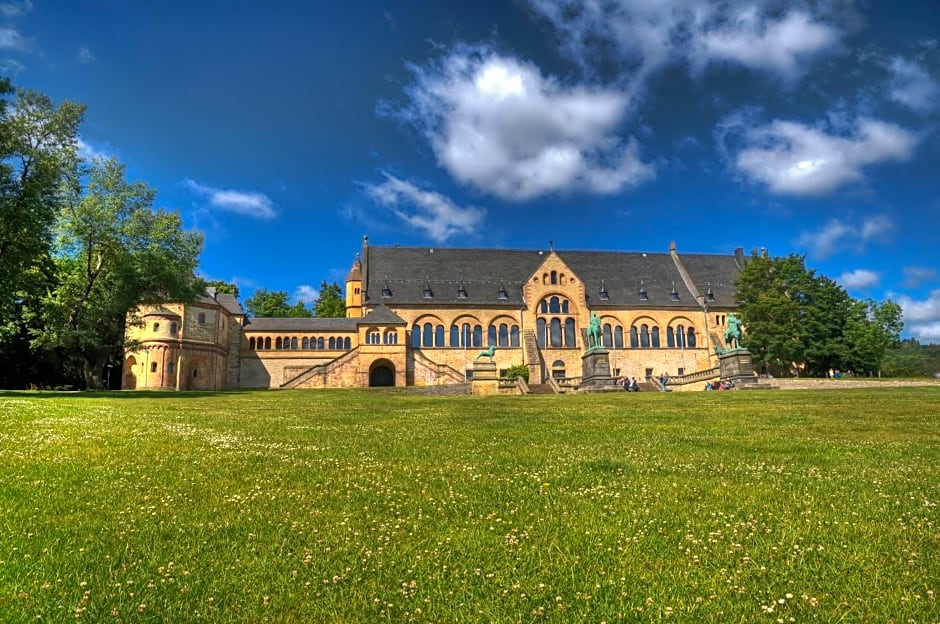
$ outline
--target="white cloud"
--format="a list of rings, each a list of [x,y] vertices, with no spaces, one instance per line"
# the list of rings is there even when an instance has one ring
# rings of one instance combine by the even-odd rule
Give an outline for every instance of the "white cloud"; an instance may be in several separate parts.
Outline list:
[[[776,20],[768,20],[757,11],[756,7],[751,6],[738,13],[736,18],[718,29],[701,34],[701,46],[706,60],[732,62],[754,69],[775,73],[787,80],[793,80],[804,72],[811,58],[837,45],[839,33],[829,26],[816,22],[804,12],[792,11]]]
[[[7,18],[13,18],[18,16],[31,10],[32,6],[32,0],[23,0],[19,2],[12,1],[10,2],[0,2],[0,14]]]
[[[623,68],[637,83],[642,82],[651,74],[669,65],[685,63],[697,71],[712,63],[735,63],[751,69],[768,71],[790,82],[802,75],[815,57],[835,47],[841,38],[843,32],[825,22],[828,6],[790,1],[791,9],[784,13],[779,12],[780,3],[772,0],[732,0],[728,2],[703,2],[699,0],[614,0],[607,2],[592,0],[529,0],[535,10],[548,19],[563,36],[563,48],[585,68],[604,57],[622,63]]]
[[[297,287],[294,292],[293,295],[294,300],[303,302],[307,304],[312,304],[316,302],[319,297],[319,291],[311,285],[304,284]]]
[[[89,64],[95,61],[95,58],[90,50],[86,45],[81,45],[78,51],[78,59],[81,64]]]
[[[25,69],[25,65],[17,60],[8,58],[0,60],[0,74],[6,74],[4,75],[14,76]]]
[[[775,120],[766,125],[754,127],[743,123],[743,116],[732,114],[719,123],[719,141],[723,142],[733,135],[740,140],[739,151],[732,158],[734,167],[749,180],[766,185],[771,193],[782,195],[817,196],[828,194],[845,185],[864,180],[864,168],[888,161],[903,161],[911,156],[918,142],[916,135],[894,124],[867,118],[858,118],[848,134],[830,134],[818,128],[791,121]],[[728,154],[726,146],[720,145],[721,150]]]
[[[940,343],[940,288],[930,292],[926,300],[917,300],[905,295],[898,297],[897,302],[903,310],[903,320],[905,324],[905,331],[922,342]]]
[[[195,193],[207,198],[210,206],[220,210],[255,218],[264,219],[270,219],[277,216],[272,200],[266,195],[260,192],[220,189],[200,184],[190,179],[183,180],[183,185]]]
[[[849,290],[865,290],[877,286],[880,281],[880,274],[871,270],[863,269],[858,269],[851,271],[842,273],[835,281],[842,285],[845,288]]]
[[[893,224],[886,216],[877,215],[869,218],[859,224],[832,219],[817,232],[803,232],[796,241],[797,246],[809,249],[810,256],[824,260],[842,250],[848,249],[860,254],[869,242],[887,237],[893,229]]]
[[[79,136],[76,140],[77,151],[80,158],[90,161],[101,158],[106,159],[111,157],[112,155],[107,149],[102,147],[93,145],[80,137]]]
[[[896,56],[891,62],[889,66],[891,77],[889,84],[889,94],[890,98],[918,112],[925,112],[935,109],[940,101],[940,87],[920,65]]]
[[[938,273],[936,269],[924,267],[905,267],[902,269],[904,276],[904,286],[911,288],[915,288],[925,283],[938,281]]]
[[[422,230],[436,242],[443,242],[456,235],[474,233],[483,220],[485,212],[482,208],[472,207],[462,208],[446,197],[436,192],[423,190],[412,184],[385,173],[386,182],[378,185],[365,185],[366,192],[376,202],[387,207],[397,216],[411,227]]]
[[[440,164],[460,182],[507,200],[522,201],[549,194],[579,190],[608,195],[655,177],[653,167],[640,161],[638,144],[632,139],[622,140],[616,132],[625,119],[630,99],[623,92],[598,88],[562,86],[556,78],[543,76],[535,65],[478,48],[460,48],[435,64],[414,70],[417,81],[407,89],[411,104],[401,114],[426,135]]]
[[[27,50],[30,46],[30,42],[25,38],[14,28],[10,26],[0,26],[0,48],[19,50]]]

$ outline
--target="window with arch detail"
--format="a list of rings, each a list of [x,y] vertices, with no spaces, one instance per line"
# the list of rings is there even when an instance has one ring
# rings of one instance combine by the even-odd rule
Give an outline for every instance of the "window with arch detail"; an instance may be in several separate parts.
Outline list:
[[[692,348],[696,348],[696,338],[695,329],[690,326],[687,330],[687,347]]]
[[[249,349],[252,350],[256,350],[255,339],[256,338],[252,337],[250,338],[249,339]]]
[[[388,345],[396,345],[397,343],[398,334],[396,330],[392,329],[388,329],[390,330],[386,330],[384,337],[384,343]]]
[[[307,337],[303,337],[302,340],[301,346],[302,350],[308,350],[309,348],[309,338]]]
[[[620,349],[624,348],[624,343],[623,328],[618,325],[614,331],[614,348]]]
[[[553,295],[542,299],[539,303],[540,316],[537,318],[536,331],[537,344],[543,348],[547,346],[557,348],[567,347],[572,348],[577,347],[577,332],[574,318],[569,316],[569,300]]]
[[[660,348],[660,331],[658,326],[653,326],[651,331],[652,345],[653,348]]]
[[[372,329],[367,332],[366,339],[366,344],[380,344],[380,332],[376,329]]]
[[[603,324],[602,337],[602,343],[605,348],[613,348],[613,334],[611,325],[608,323]]]
[[[271,348],[271,338],[269,337],[265,337],[264,340],[264,349],[266,350],[270,350]]]
[[[336,348],[336,338],[334,337],[330,337],[328,343],[328,349],[331,350],[335,350]]]

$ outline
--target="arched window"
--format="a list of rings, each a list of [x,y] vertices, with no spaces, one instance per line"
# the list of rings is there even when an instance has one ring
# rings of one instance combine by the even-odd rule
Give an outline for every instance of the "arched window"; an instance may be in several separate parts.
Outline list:
[[[556,314],[561,312],[560,303],[558,297],[552,296],[549,301],[549,313]]]
[[[170,325],[170,334],[175,336],[177,334],[178,330],[178,326],[176,322],[172,322]]]
[[[565,368],[565,363],[561,360],[557,360],[553,362],[551,374],[553,379],[560,380],[564,379],[566,377]]]
[[[478,348],[482,346],[483,339],[482,338],[482,325],[475,325],[473,329],[473,347]]]
[[[317,340],[317,350],[321,350],[325,348],[325,342],[323,337],[319,337]]]
[[[514,325],[510,328],[510,347],[520,347],[519,327]]]
[[[576,340],[575,323],[573,318],[568,318],[565,322],[565,332],[564,336],[565,340],[565,346],[570,347],[576,347]]]
[[[343,348],[347,350],[351,348],[351,337],[347,337],[343,339]]]
[[[282,339],[281,337],[277,337],[275,343],[275,349],[279,350],[282,349]]]
[[[550,283],[554,285],[558,283],[558,275],[556,271],[552,270],[550,274]]]
[[[460,346],[460,332],[458,326],[455,324],[450,326],[450,336],[449,347],[455,348]]]
[[[676,346],[679,348],[684,348],[685,344],[685,330],[684,326],[680,324],[681,325],[677,325],[676,332]]]
[[[153,322],[153,327],[152,331],[155,333],[159,331],[160,327],[160,323],[156,322],[154,324]]]
[[[385,332],[384,339],[385,344],[389,345],[393,345],[397,344],[397,339],[398,335],[396,330],[390,329]]]
[[[252,336],[249,340],[249,349],[254,350],[255,350],[255,338],[253,337]]]
[[[690,348],[696,348],[696,339],[695,330],[693,327],[689,327],[687,331],[687,346]]]
[[[424,327],[422,339],[422,343],[424,347],[429,347],[433,346],[433,326],[430,322],[424,323]]]
[[[674,331],[672,326],[668,326],[666,331],[667,347],[670,348],[675,348],[675,340]]]
[[[497,346],[497,328],[493,325],[488,326],[487,339],[487,346]]]
[[[537,318],[537,343],[539,348],[545,348],[546,344],[546,320],[543,318]]]
[[[507,347],[509,344],[508,325],[504,323],[499,325],[498,338],[498,346],[503,347]]]
[[[464,323],[461,328],[461,346],[466,348],[471,346],[472,337],[471,330],[469,323]]]
[[[540,310],[542,314],[548,313],[548,301],[543,299],[540,303]]]
[[[334,337],[330,337],[329,340],[328,345],[328,349],[331,350],[335,350],[336,348],[336,338]]]
[[[630,329],[630,344],[631,348],[639,348],[639,342],[637,328],[633,325]]]
[[[614,332],[614,348],[618,348],[622,349],[624,346],[623,327],[617,326]]]
[[[604,347],[609,348],[613,347],[613,342],[612,329],[610,323],[604,323],[603,328],[602,343]]]
[[[652,341],[652,348],[660,348],[660,332],[658,326],[653,326],[651,331]]]
[[[640,328],[640,342],[641,348],[650,348],[650,341],[649,328],[647,324],[642,324]]]
[[[561,323],[558,318],[553,318],[550,323],[550,345],[553,347],[562,347]]]
[[[368,330],[366,337],[366,344],[379,344],[380,340],[380,334],[378,330]]]
[[[264,349],[266,350],[270,350],[271,348],[271,338],[269,337],[265,337],[264,342]]]
[[[417,348],[421,346],[421,332],[420,325],[415,324],[412,329],[412,347]]]
[[[298,347],[298,341],[297,337],[292,337],[290,341],[290,348],[295,351]]]
[[[435,340],[434,347],[445,347],[445,334],[443,325],[437,325],[435,329]]]
[[[569,313],[569,303],[567,300],[563,300],[561,306],[561,312],[566,314]]]
[[[205,313],[199,313],[197,317],[197,320],[198,324],[205,324],[206,322],[206,317]]]

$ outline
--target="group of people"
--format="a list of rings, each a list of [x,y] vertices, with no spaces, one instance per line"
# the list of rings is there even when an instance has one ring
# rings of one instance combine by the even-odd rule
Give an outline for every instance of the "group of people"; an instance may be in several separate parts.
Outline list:
[[[714,382],[710,381],[706,382],[705,387],[705,391],[716,390],[720,391],[723,390],[730,390],[734,389],[734,385],[733,381],[727,379]]]
[[[624,391],[631,392],[639,392],[639,388],[638,383],[635,377],[631,378],[624,377],[617,380],[617,384],[622,387]]]

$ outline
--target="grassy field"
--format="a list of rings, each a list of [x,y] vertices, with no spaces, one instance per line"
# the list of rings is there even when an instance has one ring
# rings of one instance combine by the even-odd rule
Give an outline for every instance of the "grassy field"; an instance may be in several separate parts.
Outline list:
[[[0,394],[0,621],[231,622],[649,622],[939,622],[940,604],[940,389],[881,389],[870,390],[439,398],[364,391],[302,391],[201,394]]]

